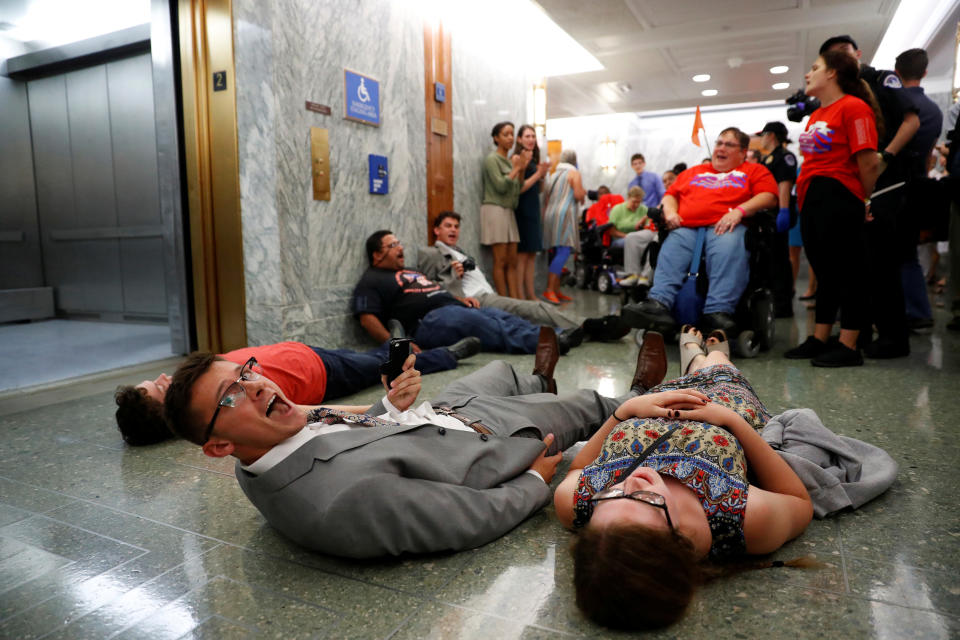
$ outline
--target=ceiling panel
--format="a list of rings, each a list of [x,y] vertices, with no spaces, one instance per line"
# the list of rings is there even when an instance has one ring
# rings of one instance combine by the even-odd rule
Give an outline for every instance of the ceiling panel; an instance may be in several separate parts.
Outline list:
[[[707,3],[702,0],[626,0],[625,3],[631,11],[646,26],[655,28],[672,25],[696,22],[703,19],[710,9],[720,5]],[[724,16],[732,20],[749,20],[761,13],[781,11],[800,7],[800,0],[768,0],[761,2],[754,0],[723,0],[722,5]]]
[[[596,0],[588,4],[578,0],[537,0],[549,16],[604,64],[605,70],[548,79],[548,117],[631,111],[640,111],[750,101],[781,100],[801,86],[803,74],[816,57],[820,44],[829,36],[850,33],[870,60],[898,5],[898,0],[726,0],[708,3],[701,0]],[[691,77],[697,73],[710,73],[713,79],[705,84],[692,83]],[[789,65],[789,73],[775,76],[769,73],[770,66]],[[718,89],[718,96],[707,98],[699,93],[706,88]],[[788,90],[772,90],[774,82],[790,82]],[[626,93],[614,91],[615,86],[630,85],[633,89]]]

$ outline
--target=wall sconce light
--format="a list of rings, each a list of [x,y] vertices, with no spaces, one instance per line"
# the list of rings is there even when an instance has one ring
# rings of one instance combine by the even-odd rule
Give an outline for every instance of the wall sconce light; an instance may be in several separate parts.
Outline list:
[[[546,102],[547,98],[546,91],[546,82],[544,78],[537,84],[533,88],[534,106],[534,126],[536,130],[537,136],[541,139],[545,137],[546,110]]]
[[[604,171],[609,171],[611,172],[616,170],[616,160],[617,156],[616,147],[616,141],[606,137],[604,141],[601,144],[601,165]]]

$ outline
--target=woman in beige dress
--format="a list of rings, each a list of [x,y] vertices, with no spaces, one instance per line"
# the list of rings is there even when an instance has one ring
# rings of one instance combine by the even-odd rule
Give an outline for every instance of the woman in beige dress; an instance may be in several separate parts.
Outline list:
[[[496,149],[486,156],[483,165],[483,196],[481,208],[481,244],[490,246],[493,253],[493,273],[494,287],[499,295],[522,298],[518,270],[517,245],[520,239],[514,212],[523,183],[524,172],[532,156],[531,152],[525,151],[507,158],[514,141],[514,128],[511,122],[500,122],[493,127],[492,136]]]

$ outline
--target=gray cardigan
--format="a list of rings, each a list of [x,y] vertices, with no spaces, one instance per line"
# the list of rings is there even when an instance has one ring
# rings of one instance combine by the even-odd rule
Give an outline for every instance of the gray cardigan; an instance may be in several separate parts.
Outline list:
[[[810,495],[816,518],[823,518],[846,508],[857,508],[886,491],[896,480],[898,465],[883,449],[859,440],[835,434],[826,427],[812,409],[793,409],[773,417],[762,431],[762,438],[776,450],[802,480]]]

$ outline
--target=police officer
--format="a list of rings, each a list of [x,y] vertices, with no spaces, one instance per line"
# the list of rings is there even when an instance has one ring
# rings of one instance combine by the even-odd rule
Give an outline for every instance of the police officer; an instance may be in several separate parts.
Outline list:
[[[773,149],[760,161],[770,170],[778,184],[778,214],[776,219],[777,231],[774,242],[773,289],[776,318],[793,317],[792,299],[794,294],[793,287],[793,274],[789,257],[788,232],[797,220],[795,200],[791,195],[797,176],[797,160],[795,155],[786,148],[787,143],[792,142],[788,138],[787,128],[782,122],[774,121],[766,124],[756,135],[761,136],[761,142],[764,149]]]
[[[895,358],[909,355],[909,336],[900,267],[905,248],[902,216],[906,214],[907,189],[901,186],[870,199],[869,209],[873,219],[865,228],[868,267],[870,275],[867,285],[870,301],[868,325],[860,333],[860,343],[866,356],[872,358]],[[876,69],[862,63],[860,67],[861,78],[867,82],[878,101],[883,117],[883,127],[878,122],[878,148],[882,156],[881,173],[875,185],[875,193],[907,181],[909,176],[909,163],[905,154],[899,154],[916,133],[921,125],[917,113],[903,109],[905,102],[900,94],[903,84],[894,71]],[[821,54],[829,50],[842,50],[860,60],[861,53],[853,39],[847,34],[827,39],[820,48]],[[878,339],[871,342],[874,323],[877,327]]]

